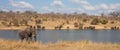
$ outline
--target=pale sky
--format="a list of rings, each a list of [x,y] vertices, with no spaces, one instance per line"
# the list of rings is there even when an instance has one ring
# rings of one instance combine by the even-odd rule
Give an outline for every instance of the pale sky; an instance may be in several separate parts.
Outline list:
[[[75,13],[73,12],[81,13],[96,14],[104,13],[108,13],[114,11],[120,11],[120,0],[0,0],[0,10],[5,11],[10,11],[8,10],[16,11],[20,11],[22,12],[26,10],[36,11],[42,13],[56,12],[57,14],[57,12],[62,13]]]

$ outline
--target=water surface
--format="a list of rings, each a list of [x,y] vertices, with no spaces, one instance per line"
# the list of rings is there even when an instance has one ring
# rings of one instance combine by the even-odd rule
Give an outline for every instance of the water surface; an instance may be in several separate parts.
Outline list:
[[[98,42],[109,43],[107,42],[112,43],[119,43],[120,41],[120,30],[41,30],[37,31],[37,40],[44,43],[47,42],[55,42],[60,40],[61,41],[77,41],[86,40],[96,42]],[[16,30],[0,30],[0,38],[3,39],[18,40],[19,39],[18,36],[18,31]]]

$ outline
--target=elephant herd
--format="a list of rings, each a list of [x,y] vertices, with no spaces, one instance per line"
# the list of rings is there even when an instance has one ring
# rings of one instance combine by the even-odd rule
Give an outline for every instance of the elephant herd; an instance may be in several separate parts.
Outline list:
[[[36,28],[31,26],[28,28],[27,28],[24,30],[19,31],[19,37],[22,42],[24,40],[29,41],[36,41],[36,35],[37,37],[36,32]]]

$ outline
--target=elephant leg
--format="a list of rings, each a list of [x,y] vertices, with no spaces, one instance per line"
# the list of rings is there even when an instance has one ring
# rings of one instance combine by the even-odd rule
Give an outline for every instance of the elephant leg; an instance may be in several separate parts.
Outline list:
[[[24,38],[22,37],[20,38],[21,42],[23,42]]]
[[[19,38],[21,42],[25,39],[24,38],[22,35],[19,35]]]
[[[35,42],[36,42],[37,38],[36,40],[36,36],[33,37]]]
[[[28,40],[32,41],[32,37],[28,37],[31,39]]]
[[[25,40],[28,41],[28,37],[26,37]]]

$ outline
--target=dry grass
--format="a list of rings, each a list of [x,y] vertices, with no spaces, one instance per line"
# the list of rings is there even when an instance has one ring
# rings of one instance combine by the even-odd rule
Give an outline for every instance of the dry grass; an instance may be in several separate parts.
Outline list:
[[[51,43],[44,44],[36,42],[32,43],[22,42],[18,41],[4,40],[0,40],[0,50],[120,50],[120,44],[114,44],[106,43],[108,44],[100,43],[96,43],[84,41],[78,42],[64,42],[60,41],[56,43],[53,44]]]

